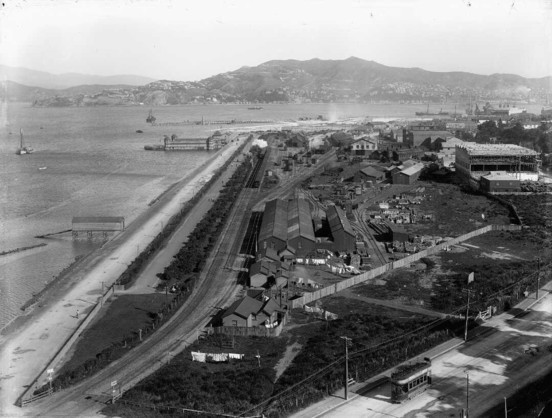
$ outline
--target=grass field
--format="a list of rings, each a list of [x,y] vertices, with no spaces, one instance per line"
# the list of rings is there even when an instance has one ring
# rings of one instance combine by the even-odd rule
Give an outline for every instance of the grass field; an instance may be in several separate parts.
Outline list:
[[[172,294],[153,293],[145,295],[115,295],[106,304],[104,314],[93,322],[85,331],[79,339],[72,353],[70,360],[63,366],[62,371],[69,370],[79,366],[89,359],[95,358],[96,354],[115,343],[121,342],[124,336],[136,335],[140,328],[144,329],[151,324],[153,316],[167,300],[172,300]]]

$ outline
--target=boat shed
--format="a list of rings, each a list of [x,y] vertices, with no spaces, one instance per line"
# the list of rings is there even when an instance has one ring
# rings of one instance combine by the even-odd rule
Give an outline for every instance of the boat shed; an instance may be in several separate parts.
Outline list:
[[[125,227],[125,218],[120,216],[118,217],[73,217],[72,222],[72,227],[73,235],[78,235],[79,232],[85,232],[90,235],[94,232],[102,232],[104,233],[116,231],[123,231]]]

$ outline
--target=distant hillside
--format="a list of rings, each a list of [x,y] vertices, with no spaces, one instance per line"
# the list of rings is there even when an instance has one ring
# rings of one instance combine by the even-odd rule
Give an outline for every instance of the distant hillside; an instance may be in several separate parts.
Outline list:
[[[144,85],[153,81],[155,79],[133,75],[125,75],[103,76],[92,75],[72,73],[60,74],[55,74],[23,68],[18,68],[0,65],[0,81],[10,81],[24,85],[49,89],[65,89],[76,86],[83,85],[122,85],[137,86]]]
[[[133,86],[125,85],[85,85],[77,86],[61,90],[49,89],[28,86],[10,81],[2,81],[0,84],[0,100],[6,99],[12,102],[26,102],[33,103],[37,105],[54,106],[66,106],[81,105],[87,96],[96,95],[100,92],[107,91],[111,93],[118,91],[127,91],[133,88]]]
[[[243,67],[237,70],[213,76],[197,82],[170,81],[164,80],[156,81],[143,86],[116,89],[106,86],[97,86],[85,92],[55,91],[56,97],[38,94],[34,101],[37,106],[60,106],[130,105],[142,103],[149,105],[164,105],[192,103],[227,103],[252,102],[256,103],[283,102],[427,102],[442,103],[448,101],[492,100],[511,101],[545,101],[552,92],[552,77],[533,79],[508,74],[480,75],[462,72],[432,72],[417,68],[402,68],[385,66],[372,61],[352,57],[345,60],[326,60],[314,59],[306,61],[288,60],[267,62],[255,67]]]
[[[201,81],[210,90],[232,95],[239,95],[249,100],[272,101],[361,101],[443,101],[454,98],[504,99],[517,100],[544,97],[552,90],[552,77],[530,79],[508,74],[480,75],[462,72],[432,72],[417,68],[405,68],[391,67],[353,57],[345,60],[324,60],[314,59],[307,61],[288,60],[282,61],[270,61],[255,67],[245,67],[235,71],[218,75]]]

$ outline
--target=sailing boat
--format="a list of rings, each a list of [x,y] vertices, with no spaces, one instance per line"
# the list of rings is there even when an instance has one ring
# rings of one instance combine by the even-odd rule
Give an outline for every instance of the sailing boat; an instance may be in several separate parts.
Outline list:
[[[32,147],[26,146],[24,145],[24,141],[22,129],[20,129],[20,146],[16,152],[17,155],[20,155],[29,154],[33,152],[34,152],[34,149]]]

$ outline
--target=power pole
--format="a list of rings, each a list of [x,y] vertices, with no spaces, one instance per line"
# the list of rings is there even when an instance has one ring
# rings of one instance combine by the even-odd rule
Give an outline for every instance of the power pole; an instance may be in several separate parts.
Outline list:
[[[470,371],[466,370],[467,381],[466,392],[466,418],[469,418],[469,372]]]
[[[538,257],[537,260],[538,269],[537,274],[537,280],[536,297],[537,302],[539,300],[539,296],[540,278],[540,257]]]
[[[465,330],[464,341],[467,342],[468,327],[469,309],[470,294],[471,292],[469,288],[469,284],[474,281],[474,274],[472,271],[468,276],[466,289],[462,289],[464,290],[462,291],[467,293],[467,304],[466,313],[465,326]]]
[[[505,418],[507,418],[508,414],[507,403],[507,399],[508,398],[504,397],[504,414]]]
[[[339,338],[344,339],[345,343],[345,361],[344,390],[344,394],[345,400],[348,400],[348,379],[349,381],[348,374],[348,346],[352,339],[345,336],[342,336]]]
[[[467,340],[468,327],[469,309],[469,302],[470,292],[468,289],[467,294],[467,307],[466,311],[465,328],[465,334],[464,339],[466,343]]]

